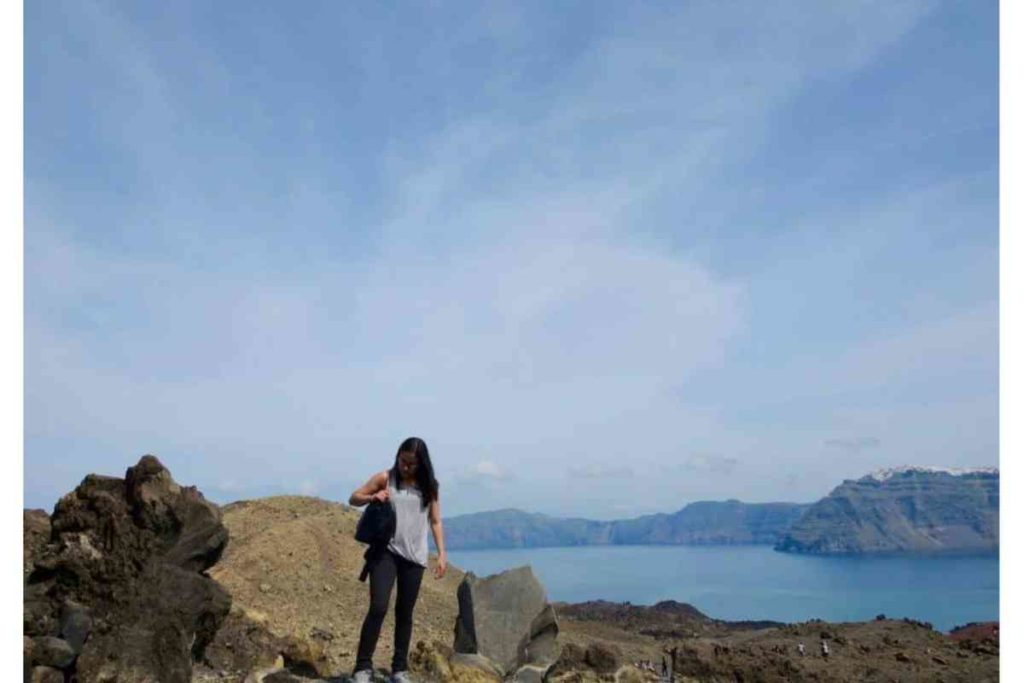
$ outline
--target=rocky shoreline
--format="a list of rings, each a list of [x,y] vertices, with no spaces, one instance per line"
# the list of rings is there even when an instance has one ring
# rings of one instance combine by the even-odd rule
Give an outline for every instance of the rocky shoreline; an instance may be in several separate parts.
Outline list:
[[[185,683],[347,681],[366,604],[365,585],[357,581],[363,549],[352,537],[359,512],[347,506],[309,497],[287,496],[234,503],[220,509],[194,488],[178,485],[155,457],[146,455],[121,478],[91,475],[58,502],[51,517],[39,509],[24,512],[24,681],[103,681]],[[633,683],[659,681],[662,658],[674,661],[675,681],[998,681],[999,672],[999,624],[967,624],[946,635],[914,620],[883,618],[861,623],[730,622],[714,619],[687,604],[668,601],[649,606],[597,601],[576,604],[550,603],[528,566],[481,578],[452,567],[443,580],[425,580],[416,613],[410,666],[417,680],[436,682]],[[385,635],[378,646],[377,662],[388,661],[391,640]],[[391,614],[382,633],[391,633]]]

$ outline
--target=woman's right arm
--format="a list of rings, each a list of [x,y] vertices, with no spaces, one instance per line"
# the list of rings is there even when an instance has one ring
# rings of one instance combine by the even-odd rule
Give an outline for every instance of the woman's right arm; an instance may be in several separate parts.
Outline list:
[[[349,504],[356,507],[364,506],[374,499],[385,501],[389,499],[389,492],[387,487],[388,481],[388,471],[384,471],[374,475],[363,485],[354,491],[350,497]]]

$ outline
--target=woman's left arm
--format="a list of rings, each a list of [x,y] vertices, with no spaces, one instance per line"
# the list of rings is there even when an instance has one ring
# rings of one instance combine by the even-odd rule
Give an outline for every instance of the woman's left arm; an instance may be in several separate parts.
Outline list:
[[[438,552],[437,560],[437,564],[434,571],[435,577],[439,579],[443,577],[446,571],[447,565],[447,560],[444,539],[439,499],[436,499],[430,503],[428,512],[430,526]]]

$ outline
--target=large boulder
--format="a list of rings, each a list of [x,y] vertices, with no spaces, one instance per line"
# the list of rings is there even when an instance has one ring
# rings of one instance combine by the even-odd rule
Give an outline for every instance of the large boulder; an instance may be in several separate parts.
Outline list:
[[[557,659],[559,647],[557,642],[558,626],[556,616],[543,587],[528,565],[483,578],[478,578],[472,573],[467,573],[458,589],[459,614],[456,623],[454,650],[460,654],[479,654],[490,660],[506,675],[511,675],[524,666],[547,667]]]
[[[49,537],[44,545],[33,545],[32,565],[25,583],[24,630],[33,652],[25,661],[60,669],[82,681],[187,683],[190,679],[193,661],[201,657],[231,607],[228,593],[204,573],[222,554],[229,539],[218,508],[206,500],[196,488],[179,486],[155,456],[147,454],[126,471],[125,479],[91,474],[58,502],[51,518]],[[30,520],[34,530],[43,528],[40,515],[26,513],[26,545]]]

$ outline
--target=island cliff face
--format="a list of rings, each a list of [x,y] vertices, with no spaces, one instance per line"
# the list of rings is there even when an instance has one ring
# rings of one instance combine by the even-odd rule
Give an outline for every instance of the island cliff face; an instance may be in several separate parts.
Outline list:
[[[672,514],[654,514],[626,520],[598,521],[574,518],[561,518],[509,509],[457,516],[445,520],[446,546],[451,549],[509,548],[596,545],[686,545],[775,544],[809,506],[792,503],[772,503],[750,504],[730,500],[721,502],[695,502]]]
[[[775,546],[778,551],[838,555],[874,553],[997,553],[999,544],[999,472],[993,468],[970,470],[946,470],[912,467],[903,467],[880,471],[856,480],[847,480],[805,512]]]

